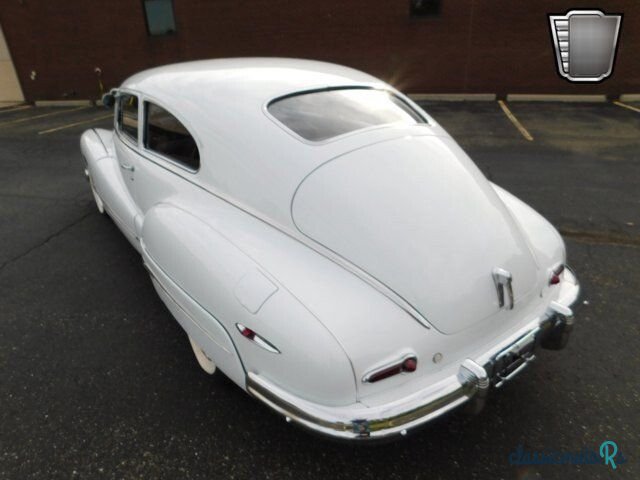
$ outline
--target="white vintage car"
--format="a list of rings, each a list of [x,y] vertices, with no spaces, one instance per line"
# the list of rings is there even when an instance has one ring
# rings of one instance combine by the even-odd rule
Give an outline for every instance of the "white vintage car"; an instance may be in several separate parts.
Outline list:
[[[533,209],[487,179],[442,127],[407,97],[374,77],[343,66],[305,60],[249,58],[192,62],[156,68],[134,75],[104,98],[105,104],[115,103],[114,131],[90,128],[81,136],[81,149],[98,210],[107,213],[141,255],[158,295],[189,336],[198,362],[209,374],[219,369],[243,389],[290,421],[331,437],[360,440],[406,435],[409,430],[467,402],[472,411],[481,408],[491,387],[501,387],[534,359],[539,346],[556,350],[565,346],[573,324],[572,306],[577,300],[580,285],[565,263],[565,248],[559,233]]]

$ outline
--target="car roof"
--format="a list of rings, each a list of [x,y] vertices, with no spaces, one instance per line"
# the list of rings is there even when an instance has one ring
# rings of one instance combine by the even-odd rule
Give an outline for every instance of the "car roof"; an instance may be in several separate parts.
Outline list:
[[[303,178],[325,161],[357,148],[411,132],[392,127],[355,132],[321,144],[303,141],[268,113],[266,107],[270,101],[281,96],[303,91],[350,86],[395,89],[375,77],[351,68],[318,61],[278,58],[232,58],[189,62],[153,68],[134,75],[123,82],[121,89],[136,92],[165,108],[178,118],[193,135],[198,146],[201,160],[200,171],[190,180],[213,192],[220,193],[242,207],[259,213],[280,225],[291,226],[290,205],[295,190]],[[413,126],[424,135],[428,129]]]
[[[347,67],[330,63],[310,60],[283,58],[256,58],[237,58],[204,60],[181,63],[152,68],[133,75],[123,82],[122,87],[135,90],[162,97],[168,94],[172,96],[187,97],[205,93],[221,85],[234,88],[224,90],[232,92],[240,98],[254,100],[261,104],[280,95],[303,90],[349,85],[360,85],[383,84],[380,80],[363,72]]]

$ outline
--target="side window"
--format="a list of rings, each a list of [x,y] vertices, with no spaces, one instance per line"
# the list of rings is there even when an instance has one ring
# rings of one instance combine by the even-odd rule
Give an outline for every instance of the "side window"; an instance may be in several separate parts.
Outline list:
[[[138,99],[135,95],[121,94],[118,101],[118,113],[117,122],[118,130],[126,135],[136,143],[138,138]]]
[[[146,120],[146,127],[144,138],[144,144],[146,148],[174,160],[179,163],[192,170],[198,170],[200,165],[200,158],[198,149],[195,140],[182,123],[171,114],[164,109],[150,102],[145,102]]]

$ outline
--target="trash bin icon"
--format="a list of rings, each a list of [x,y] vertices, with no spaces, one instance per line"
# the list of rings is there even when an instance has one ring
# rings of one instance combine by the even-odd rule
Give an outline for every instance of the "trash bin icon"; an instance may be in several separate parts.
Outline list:
[[[563,15],[549,15],[550,26],[555,49],[558,71],[561,76],[573,82],[599,82],[610,76],[613,68],[622,16],[621,14],[607,14],[598,10],[572,10]]]

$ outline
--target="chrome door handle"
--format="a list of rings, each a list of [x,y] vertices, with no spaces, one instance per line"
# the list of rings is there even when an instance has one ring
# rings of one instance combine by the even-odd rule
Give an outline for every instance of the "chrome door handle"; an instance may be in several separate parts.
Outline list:
[[[514,307],[514,296],[512,282],[512,276],[510,272],[496,266],[493,270],[492,274],[497,291],[498,297],[498,304],[500,308],[505,307],[505,289],[506,289],[509,301],[509,305],[505,308],[512,311]]]
[[[121,164],[119,164],[122,169],[127,170],[132,172],[135,171],[135,167],[133,165],[129,165],[120,163]]]

